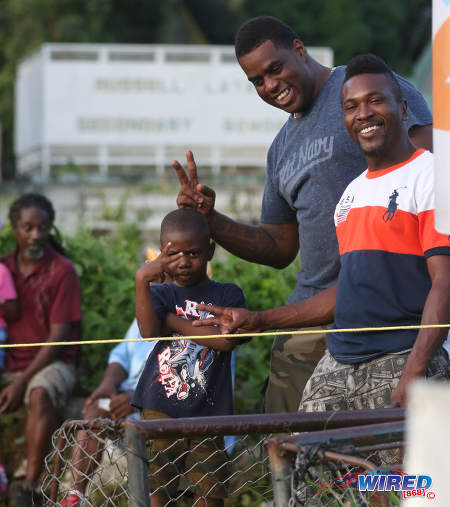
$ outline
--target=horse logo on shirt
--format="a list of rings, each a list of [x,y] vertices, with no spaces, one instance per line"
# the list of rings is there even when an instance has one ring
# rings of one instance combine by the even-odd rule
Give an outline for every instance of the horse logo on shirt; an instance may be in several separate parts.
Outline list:
[[[393,219],[398,207],[397,199],[399,196],[398,190],[402,189],[403,188],[408,188],[406,187],[400,187],[396,189],[394,189],[393,193],[389,196],[389,200],[387,208],[382,217],[383,221],[388,222],[392,220]]]

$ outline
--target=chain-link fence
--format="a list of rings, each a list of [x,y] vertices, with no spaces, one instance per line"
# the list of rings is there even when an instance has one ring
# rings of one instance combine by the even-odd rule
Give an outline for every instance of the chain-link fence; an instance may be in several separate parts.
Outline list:
[[[266,443],[270,457],[274,487],[274,497],[276,505],[289,506],[303,505],[312,506],[338,505],[351,506],[381,506],[398,505],[399,501],[395,492],[367,491],[360,490],[358,479],[359,475],[376,474],[387,476],[393,473],[401,473],[404,423],[399,421],[334,430],[322,431],[288,437],[273,437]]]
[[[272,500],[272,489],[268,467],[268,458],[262,445],[265,435],[251,434],[222,437],[170,438],[147,439],[143,448],[136,445],[132,425],[126,433],[126,424],[118,424],[110,420],[103,419],[92,421],[69,421],[53,434],[53,450],[46,459],[46,475],[41,489],[47,505],[59,505],[67,499],[72,491],[82,492],[85,506],[128,506],[133,502],[131,491],[136,489],[130,484],[129,471],[129,461],[139,463],[131,466],[134,480],[140,463],[144,462],[144,473],[149,476],[148,484],[154,494],[164,499],[164,504],[174,500],[179,505],[192,505],[200,498],[212,498],[223,497],[228,505],[241,505],[260,504]],[[147,495],[144,481],[138,481],[137,498],[140,492]]]
[[[126,449],[124,438],[123,423],[106,419],[100,419],[91,421],[71,421],[64,423],[52,436],[52,450],[45,460],[46,474],[41,488],[47,505],[58,505],[67,498],[71,489],[86,493],[86,506],[129,506],[128,499],[127,485],[128,479]]]
[[[66,422],[53,436],[53,448],[46,460],[46,476],[43,483],[43,493],[47,506],[64,505],[75,491],[82,493],[86,506],[148,506],[150,493],[158,505],[195,505],[199,499],[223,498],[226,506],[255,505],[272,505],[275,496],[276,506],[295,505],[303,501],[298,484],[305,478],[321,491],[322,484],[333,483],[330,470],[343,476],[353,470],[342,466],[342,460],[333,460],[333,455],[325,442],[311,444],[301,440],[301,435],[319,435],[324,428],[336,428],[398,420],[403,417],[403,411],[396,409],[384,409],[358,412],[275,414],[144,421],[122,423],[105,420]],[[296,457],[299,449],[306,451],[307,461]],[[308,432],[295,437],[282,437],[294,431]],[[342,439],[337,446],[348,451],[349,447]],[[321,492],[319,497],[329,500],[329,494]],[[354,438],[349,440],[351,447],[358,443]],[[311,470],[321,470],[318,475]]]

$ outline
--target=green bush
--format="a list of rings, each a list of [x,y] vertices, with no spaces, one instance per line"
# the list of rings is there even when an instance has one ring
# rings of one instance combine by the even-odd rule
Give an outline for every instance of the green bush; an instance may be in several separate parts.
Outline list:
[[[65,247],[74,264],[81,281],[83,314],[83,340],[108,339],[119,339],[123,337],[134,317],[134,274],[140,262],[141,236],[136,226],[122,226],[112,235],[96,237],[91,231],[81,230],[75,237],[65,238]],[[80,361],[81,386],[89,392],[98,385],[103,375],[109,352],[115,344],[97,344],[90,346],[83,346]]]

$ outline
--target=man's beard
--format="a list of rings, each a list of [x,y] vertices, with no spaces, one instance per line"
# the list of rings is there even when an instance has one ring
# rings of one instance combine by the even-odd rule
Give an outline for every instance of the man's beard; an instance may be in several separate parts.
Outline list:
[[[381,143],[377,146],[368,148],[364,148],[360,143],[359,145],[364,155],[367,156],[376,158],[381,156],[385,154],[387,143],[388,145],[386,136],[384,136]]]
[[[364,155],[376,158],[380,157],[384,152],[384,146],[380,146],[369,150],[362,150],[364,154]]]
[[[34,246],[33,247],[29,247],[25,248],[24,252],[24,256],[29,260],[34,261],[40,260],[43,257],[44,253],[44,249],[43,245],[38,247]]]

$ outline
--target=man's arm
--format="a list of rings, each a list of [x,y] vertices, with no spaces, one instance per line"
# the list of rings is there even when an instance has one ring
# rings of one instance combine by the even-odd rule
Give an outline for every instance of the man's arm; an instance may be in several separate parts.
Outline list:
[[[218,243],[230,252],[248,261],[267,265],[277,268],[284,268],[294,260],[298,252],[298,226],[297,222],[281,224],[267,224],[261,223],[255,226],[237,222],[218,212],[214,209],[215,201],[215,192],[208,187],[198,182],[197,169],[192,152],[188,151],[186,155],[188,170],[188,176],[179,161],[173,161],[172,165],[176,171],[181,187],[177,199],[177,205],[181,208],[186,207],[191,208],[205,215],[208,219],[212,236]]]
[[[59,346],[43,346],[38,352],[26,369],[22,373],[19,378],[5,388],[0,394],[0,414],[7,410],[14,410],[20,403],[29,381],[37,373],[54,360],[59,350]],[[65,341],[71,338],[71,323],[66,322],[51,324],[49,335],[46,342]]]
[[[299,249],[297,221],[285,224],[268,224],[260,223],[254,226],[237,222],[212,209],[209,219],[210,228],[215,241],[231,253],[245,260],[256,263],[268,265],[275,268],[281,269],[289,265],[295,259]]]
[[[250,332],[255,332],[272,329],[306,327],[327,324],[333,322],[337,290],[337,283],[331,287],[306,300],[290,304],[285,306],[258,312],[254,312],[241,308],[227,308],[211,305],[198,305],[196,309],[207,311],[216,317],[209,319],[194,321],[193,326],[198,329],[203,326],[207,326],[212,324],[220,327],[221,333],[226,334]]]
[[[416,340],[408,359],[398,385],[391,395],[391,406],[405,406],[407,398],[407,392],[412,381],[417,378],[425,376],[427,366],[445,340],[448,333],[448,328],[434,328],[430,329],[420,329]],[[450,256],[444,255],[436,255],[427,259],[427,264],[432,283],[431,289],[426,300],[420,324],[450,324]]]
[[[419,148],[423,148],[429,151],[433,152],[433,125],[429,125],[421,126],[417,125],[413,126],[409,129],[409,135],[411,139],[415,146]]]
[[[170,313],[166,315],[165,325],[172,331],[184,336],[196,336],[200,335],[204,336],[220,334],[220,329],[216,326],[206,324],[210,319],[204,319],[201,321],[205,323],[204,327],[193,327],[192,322]],[[234,338],[206,338],[192,340],[197,343],[206,347],[221,351],[231,351],[244,339]]]

